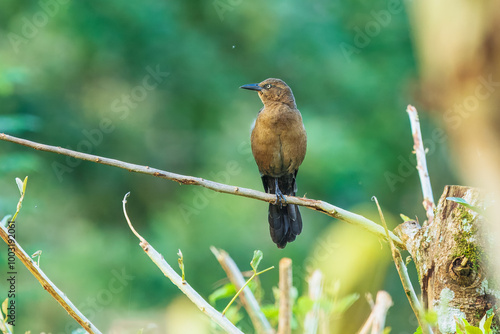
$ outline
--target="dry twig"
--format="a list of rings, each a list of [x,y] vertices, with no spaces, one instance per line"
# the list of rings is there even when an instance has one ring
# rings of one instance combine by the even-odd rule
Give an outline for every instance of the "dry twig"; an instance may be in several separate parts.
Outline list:
[[[8,232],[7,228],[0,224],[0,236],[26,267],[40,283],[45,290],[67,311],[69,315],[73,318],[90,334],[99,334],[101,333],[78,309],[66,296],[46,275],[36,264],[17,242],[13,236],[13,235]],[[11,224],[9,228],[14,228],[15,224]]]
[[[320,312],[320,301],[322,296],[323,288],[323,276],[320,270],[316,269],[311,275],[308,279],[308,295],[313,303],[312,309],[307,313],[304,322],[304,334],[317,334]]]
[[[416,154],[417,162],[417,169],[419,173],[423,196],[423,205],[426,212],[428,223],[432,223],[434,216],[435,203],[434,202],[431,184],[426,162],[426,155],[421,133],[419,119],[417,111],[415,107],[408,105],[407,110],[410,119],[413,139],[414,141],[414,153]]]
[[[59,147],[42,144],[0,133],[0,140],[11,142],[33,148],[38,150],[56,153],[79,159],[93,162],[125,169],[131,172],[146,174],[174,181],[186,185],[198,185],[218,192],[236,195],[251,198],[268,202],[275,202],[277,196],[254,190],[215,182],[201,178],[182,175],[144,166],[129,163],[114,159],[107,158],[75,151]],[[364,217],[335,206],[326,202],[317,200],[290,196],[284,196],[287,203],[304,206],[351,224],[356,225],[369,231],[381,238],[386,239],[386,234],[383,227]],[[404,249],[404,245],[399,238],[390,231],[389,236],[398,247]]]
[[[390,249],[391,247],[391,253],[394,261],[404,289],[406,295],[409,301],[411,307],[415,315],[422,330],[422,334],[433,334],[432,330],[428,323],[425,322],[423,310],[419,301],[417,297],[414,289],[408,274],[406,264],[405,264],[401,254],[392,241],[389,238]],[[385,219],[377,199],[375,196],[373,199],[376,203],[380,216],[383,225],[385,229],[386,233],[389,233]]]
[[[265,316],[262,312],[260,307],[255,297],[249,288],[245,287],[242,294],[240,294],[240,300],[249,315],[252,322],[257,333],[272,334],[275,333],[270,324]],[[218,261],[236,290],[241,289],[245,284],[245,280],[241,272],[231,257],[224,250],[218,249],[212,246],[210,249]]]
[[[162,255],[155,250],[134,228],[128,216],[126,209],[127,198],[130,193],[127,193],[122,201],[123,205],[123,211],[128,224],[131,229],[140,241],[140,245],[153,262],[154,262],[167,278],[168,278],[204,313],[208,316],[224,329],[227,333],[234,333],[243,334],[239,329],[201,297],[187,282],[182,279],[165,260]]]
[[[291,292],[293,286],[292,277],[292,260],[289,258],[282,258],[279,263],[279,288],[280,294],[279,307],[279,311],[278,334],[291,334],[292,307],[292,303]]]
[[[367,333],[376,334],[382,334],[385,327],[385,323],[387,312],[393,304],[392,300],[389,294],[385,291],[382,290],[377,293],[375,304],[372,308],[372,311],[370,315],[364,325],[358,333],[359,334],[369,334]]]

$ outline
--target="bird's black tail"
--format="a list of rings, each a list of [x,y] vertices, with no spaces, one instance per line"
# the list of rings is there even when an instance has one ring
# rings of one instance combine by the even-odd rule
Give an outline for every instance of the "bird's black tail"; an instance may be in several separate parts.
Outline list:
[[[279,248],[284,248],[288,242],[291,242],[295,240],[296,236],[300,234],[302,230],[302,219],[297,205],[291,204],[270,204],[269,207],[268,218],[271,237],[274,243],[276,243]],[[296,192],[295,173],[282,176],[278,178],[263,175],[262,179],[266,193],[276,194],[276,183],[278,186],[278,193],[280,190],[282,194],[287,195],[295,196]]]

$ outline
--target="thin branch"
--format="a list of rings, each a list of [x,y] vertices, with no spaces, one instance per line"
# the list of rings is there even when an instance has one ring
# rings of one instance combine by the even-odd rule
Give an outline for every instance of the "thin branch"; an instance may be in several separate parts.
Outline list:
[[[63,148],[38,143],[18,138],[0,132],[0,140],[6,141],[22,145],[43,151],[61,154],[75,158],[125,169],[131,172],[146,174],[188,185],[198,185],[218,192],[236,195],[251,198],[271,203],[276,201],[276,196],[255,190],[233,186],[215,182],[201,178],[182,175],[144,166],[124,162],[117,160],[79,152]],[[386,235],[383,227],[364,217],[335,206],[326,202],[317,200],[290,196],[283,196],[288,203],[304,206],[323,213],[329,216],[360,227],[365,229],[381,238],[385,239]],[[389,231],[389,236],[398,247],[405,250],[405,246],[397,236]]]
[[[279,289],[280,293],[279,308],[278,334],[291,334],[292,307],[292,303],[291,292],[293,286],[292,277],[292,260],[289,258],[282,258],[279,263]]]
[[[304,334],[316,334],[318,330],[318,326],[320,313],[320,301],[322,296],[323,286],[323,276],[320,270],[316,269],[308,279],[308,295],[310,299],[313,303],[311,310],[307,313],[304,322]]]
[[[434,216],[435,203],[434,202],[431,184],[426,162],[426,155],[421,133],[419,119],[417,111],[415,107],[408,105],[407,110],[410,120],[414,145],[414,150],[417,160],[417,169],[419,173],[423,196],[423,205],[426,212],[428,223],[432,223]]]
[[[358,333],[359,334],[369,334],[367,333],[376,334],[381,334],[384,332],[386,316],[389,309],[393,304],[391,296],[385,291],[382,290],[377,293],[375,305],[373,306],[372,311],[370,315],[364,325]]]
[[[140,245],[153,262],[154,262],[167,278],[174,284],[204,313],[218,324],[223,329],[228,333],[234,333],[243,334],[240,330],[225,317],[215,309],[206,301],[185,281],[183,281],[181,276],[177,274],[169,264],[165,260],[162,255],[155,250],[146,240],[135,231],[127,214],[126,208],[127,198],[129,194],[128,192],[122,201],[123,205],[123,211],[126,219],[129,226],[140,241]]]
[[[66,296],[45,274],[36,264],[17,242],[12,234],[9,234],[8,229],[0,224],[0,236],[20,260],[39,282],[46,291],[67,311],[69,315],[73,318],[90,334],[99,334],[101,333],[78,309]],[[13,224],[9,226],[12,229],[15,225]]]
[[[257,333],[269,334],[273,334],[274,331],[261,309],[255,297],[249,288],[245,287],[242,294],[240,294],[240,299],[244,307],[249,315],[252,322]],[[218,249],[213,246],[210,248],[231,282],[235,287],[236,291],[245,285],[245,280],[241,272],[231,257],[223,250]]]
[[[407,268],[405,264],[401,254],[392,241],[389,238],[389,242],[392,256],[406,295],[409,301],[411,307],[416,317],[421,329],[423,334],[433,334],[432,330],[430,326],[424,319],[424,315],[423,310],[419,301],[417,297],[408,274]],[[389,233],[385,219],[377,199],[375,196],[373,199],[376,203],[380,216],[383,225],[385,229],[386,233]]]

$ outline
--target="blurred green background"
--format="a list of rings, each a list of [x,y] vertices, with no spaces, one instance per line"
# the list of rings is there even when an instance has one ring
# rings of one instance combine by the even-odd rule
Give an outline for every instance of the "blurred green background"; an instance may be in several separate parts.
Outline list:
[[[291,86],[308,132],[308,152],[298,175],[298,196],[320,199],[379,221],[371,196],[377,196],[392,227],[400,223],[399,213],[424,220],[420,185],[411,152],[413,144],[405,106],[419,103],[414,94],[418,73],[405,3],[396,1],[254,1],[232,0],[169,2],[84,1],[43,0],[39,2],[6,0],[0,2],[0,132],[39,142],[244,187],[261,190],[260,177],[249,148],[250,126],[262,104],[256,94],[238,89],[243,84],[259,82],[269,77],[281,78]],[[184,253],[187,281],[206,298],[225,275],[208,248],[212,245],[226,250],[245,271],[255,249],[264,251],[263,267],[277,265],[281,257],[291,257],[294,263],[294,279],[300,295],[306,293],[308,272],[318,266],[324,270],[326,291],[339,280],[338,298],[356,292],[362,296],[343,316],[332,317],[332,333],[354,333],[370,313],[364,294],[386,289],[396,304],[389,312],[387,323],[394,333],[413,333],[417,327],[385,244],[372,235],[311,210],[301,209],[305,226],[301,235],[283,251],[276,248],[268,235],[267,203],[228,195],[92,163],[78,161],[0,141],[0,217],[14,213],[19,195],[14,178],[29,176],[27,194],[18,220],[16,237],[29,254],[42,249],[41,268],[103,332],[160,333],[207,333],[212,331],[204,316],[165,278],[143,252],[124,220],[121,204],[124,193],[131,191],[127,209],[136,229],[176,268],[178,248]],[[17,331],[68,333],[78,326],[17,261]],[[422,107],[420,114],[423,136],[429,150],[428,163],[436,201],[445,185],[458,182],[450,162],[446,140],[435,136],[441,125],[433,121]],[[266,303],[273,303],[272,287],[278,285],[277,269],[260,276]],[[5,286],[7,246],[0,247],[1,288]],[[245,332],[253,332],[247,318],[238,323]],[[221,311],[225,300],[215,305]]]

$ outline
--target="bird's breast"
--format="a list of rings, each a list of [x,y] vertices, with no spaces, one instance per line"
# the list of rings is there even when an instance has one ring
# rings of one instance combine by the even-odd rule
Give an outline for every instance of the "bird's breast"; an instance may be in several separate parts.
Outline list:
[[[303,161],[305,155],[307,143],[307,139],[300,112],[296,109],[282,106],[278,108],[265,108],[259,113],[252,131],[251,140],[252,151],[259,169],[262,174],[276,177],[295,172]]]

